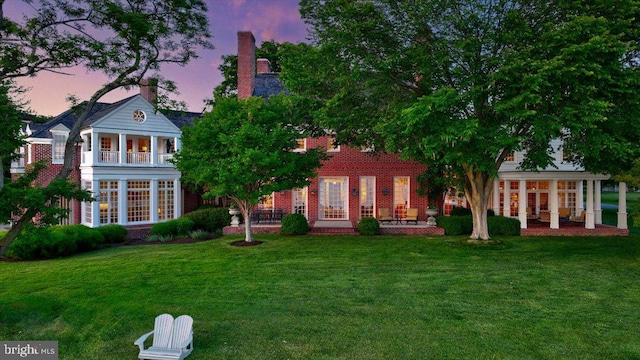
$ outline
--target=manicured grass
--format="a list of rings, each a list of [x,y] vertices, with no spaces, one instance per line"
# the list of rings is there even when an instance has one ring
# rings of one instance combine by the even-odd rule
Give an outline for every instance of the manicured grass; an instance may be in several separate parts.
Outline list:
[[[143,246],[114,248],[59,260],[15,263],[0,261],[0,340],[59,340],[61,359],[136,359],[137,350],[132,341],[152,328],[155,316],[161,313],[188,314],[194,317],[195,349],[189,359],[459,359],[463,358],[530,359],[615,359],[640,358],[640,238],[504,238],[501,244],[485,246],[467,245],[462,237],[350,237],[318,236],[294,237],[260,236],[261,246],[236,248],[228,245],[240,237],[226,237],[196,244]]]

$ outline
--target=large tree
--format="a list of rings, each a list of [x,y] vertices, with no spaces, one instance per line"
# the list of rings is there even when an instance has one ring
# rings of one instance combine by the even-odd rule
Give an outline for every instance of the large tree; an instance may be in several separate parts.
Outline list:
[[[339,142],[374,143],[377,147],[423,163],[433,168],[430,172],[457,182],[463,187],[473,214],[473,239],[488,239],[487,208],[497,172],[506,157],[515,151],[523,151],[526,156],[520,167],[525,170],[539,170],[553,164],[550,140],[562,138],[562,149],[571,160],[591,171],[616,172],[636,157],[640,137],[638,55],[640,4],[634,0],[602,1],[469,0],[415,1],[389,0],[365,0],[359,1],[327,0],[322,2],[302,0],[300,13],[310,26],[314,46],[297,47],[282,61],[283,77],[288,90],[322,103],[314,116],[322,125],[337,131]]]
[[[3,17],[0,23],[0,80],[25,76],[31,76],[43,71],[59,72],[68,67],[81,66],[89,73],[97,72],[106,75],[108,80],[75,109],[78,113],[77,120],[70,130],[65,149],[64,165],[54,181],[66,181],[72,170],[73,151],[82,125],[95,105],[103,96],[116,89],[140,85],[144,78],[154,74],[158,88],[171,91],[175,89],[174,83],[155,73],[160,71],[162,66],[168,64],[185,65],[197,56],[197,51],[203,48],[211,48],[206,3],[201,0],[81,0],[32,0],[31,4],[35,13],[22,19],[7,19]],[[0,256],[34,215],[34,209],[24,209],[23,215],[4,238],[0,252]],[[0,0],[0,10],[5,3]]]
[[[223,98],[218,100],[212,111],[207,113],[192,127],[183,128],[182,149],[175,154],[176,164],[185,181],[207,189],[206,195],[228,196],[239,208],[245,220],[245,241],[253,242],[251,220],[253,209],[262,197],[271,195],[272,193],[306,186],[316,173],[326,155],[322,149],[308,149],[304,152],[293,151],[297,146],[297,139],[306,138],[304,109],[298,104],[295,98],[281,95],[268,98],[252,97],[247,99]]]

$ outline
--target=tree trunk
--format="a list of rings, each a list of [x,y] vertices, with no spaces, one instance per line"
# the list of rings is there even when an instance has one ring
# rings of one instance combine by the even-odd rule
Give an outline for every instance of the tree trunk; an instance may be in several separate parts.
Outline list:
[[[465,182],[465,195],[471,207],[473,223],[473,230],[470,238],[475,239],[486,240],[490,239],[488,228],[487,217],[488,204],[493,188],[493,179],[485,172],[470,171],[466,171],[467,178]]]
[[[234,203],[236,203],[244,218],[245,226],[245,241],[250,243],[254,241],[251,226],[251,218],[254,204],[249,201],[245,200],[241,200],[237,198],[232,197]]]
[[[29,212],[27,212],[20,217],[17,222],[15,222],[11,228],[5,236],[1,239],[0,248],[0,256],[1,258],[12,243],[22,231],[31,220],[34,215]]]

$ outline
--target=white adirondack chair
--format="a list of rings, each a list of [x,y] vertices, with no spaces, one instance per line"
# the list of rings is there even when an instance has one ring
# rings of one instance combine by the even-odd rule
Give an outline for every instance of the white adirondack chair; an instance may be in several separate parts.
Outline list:
[[[188,356],[193,350],[193,333],[192,329],[193,323],[193,319],[187,315],[182,315],[175,319],[169,314],[163,314],[156,317],[155,322],[154,330],[142,336],[133,343],[140,347],[139,359],[152,360],[181,360]],[[144,349],[144,341],[153,334],[153,341],[151,347]]]

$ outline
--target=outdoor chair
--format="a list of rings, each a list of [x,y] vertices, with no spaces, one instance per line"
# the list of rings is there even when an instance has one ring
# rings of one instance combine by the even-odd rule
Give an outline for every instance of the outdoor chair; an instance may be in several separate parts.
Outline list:
[[[585,216],[586,214],[584,210],[582,210],[580,216],[571,218],[570,220],[573,222],[580,223],[584,223],[585,221]]]
[[[564,219],[569,220],[570,218],[571,213],[569,208],[563,207],[558,209],[559,217],[560,219]]]
[[[406,215],[405,220],[407,223],[407,225],[410,221],[415,223],[417,226],[418,220],[418,209],[416,208],[408,208],[406,211]]]
[[[163,314],[156,317],[155,322],[154,330],[142,336],[133,343],[140,347],[139,359],[156,360],[181,360],[188,356],[193,350],[193,333],[192,329],[193,323],[193,319],[187,315],[182,315],[175,319],[169,314]],[[144,341],[153,334],[153,341],[151,347],[144,349]]]
[[[379,208],[378,211],[378,221],[382,223],[386,221],[386,222],[391,223],[392,220],[394,220],[392,216],[390,214],[390,210],[387,208]]]

